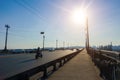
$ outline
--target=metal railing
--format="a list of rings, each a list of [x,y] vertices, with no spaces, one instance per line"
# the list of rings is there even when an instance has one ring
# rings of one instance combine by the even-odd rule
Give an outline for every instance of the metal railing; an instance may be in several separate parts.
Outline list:
[[[77,50],[77,51],[67,55],[59,58],[55,60],[49,62],[45,64],[41,65],[29,70],[23,72],[15,75],[13,76],[11,76],[5,79],[6,80],[30,80],[30,77],[40,72],[43,72],[43,76],[41,78],[42,80],[46,79],[49,75],[48,71],[47,70],[48,68],[52,66],[53,68],[51,72],[53,73],[55,71],[60,67],[62,66],[72,58],[78,54],[79,52],[83,50],[82,48],[81,50]],[[57,68],[57,64],[59,64],[59,65]]]
[[[120,80],[120,60],[117,59],[113,57],[109,56],[105,54],[104,53],[106,52],[99,50],[97,50],[90,48],[88,52],[90,55],[92,59],[92,60],[99,69],[100,71],[100,75],[103,79],[108,80]]]

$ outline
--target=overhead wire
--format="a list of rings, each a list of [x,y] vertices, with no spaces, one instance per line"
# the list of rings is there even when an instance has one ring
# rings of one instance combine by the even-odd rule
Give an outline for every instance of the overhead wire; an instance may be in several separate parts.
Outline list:
[[[36,15],[36,16],[41,18],[41,16],[40,16],[33,10],[32,10],[27,6],[26,6],[21,2],[17,0],[14,0],[14,2],[21,6],[31,13],[35,15]]]
[[[44,18],[40,15],[39,15],[40,13],[40,11],[36,8],[30,5],[26,0],[22,0],[22,2],[28,6],[30,6],[28,7],[32,9],[30,10],[32,10],[41,17],[43,20]]]
[[[55,26],[55,24],[51,23],[49,23],[48,18],[47,18],[44,16],[39,15],[41,14],[40,10],[38,8],[34,7],[26,1],[25,0],[21,0],[21,2],[17,0],[14,0],[15,2],[16,3],[24,8],[28,11],[31,12],[32,10],[32,14],[36,15],[38,19],[39,17],[40,19],[43,23],[44,23],[49,26]]]
[[[22,7],[32,14],[36,16],[38,18],[40,18],[38,19],[44,23],[49,25],[47,22],[47,18],[44,17],[39,14],[41,14],[39,10],[28,3],[27,1],[23,0],[19,1],[21,0],[14,0],[14,2]]]

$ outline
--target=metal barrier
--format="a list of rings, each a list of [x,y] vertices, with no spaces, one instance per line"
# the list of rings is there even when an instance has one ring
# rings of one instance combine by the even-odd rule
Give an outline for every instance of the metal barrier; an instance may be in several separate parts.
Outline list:
[[[58,68],[62,66],[72,58],[78,54],[79,52],[83,50],[82,48],[81,50],[77,50],[77,51],[62,57],[55,60],[49,62],[45,64],[38,66],[34,68],[21,73],[15,75],[5,79],[6,80],[29,80],[31,76],[32,76],[40,72],[43,72],[43,76],[41,78],[42,80],[46,79],[49,75],[47,71],[47,67],[48,68],[52,66],[53,66],[53,68],[51,72],[53,72],[57,70],[57,63],[59,63],[59,67]]]
[[[120,80],[120,61],[119,60],[114,58],[114,57],[109,56],[105,54],[104,55],[104,51],[98,50],[97,50],[90,48],[88,52],[92,59],[92,60],[95,64],[100,70],[100,75],[103,79],[108,80]]]

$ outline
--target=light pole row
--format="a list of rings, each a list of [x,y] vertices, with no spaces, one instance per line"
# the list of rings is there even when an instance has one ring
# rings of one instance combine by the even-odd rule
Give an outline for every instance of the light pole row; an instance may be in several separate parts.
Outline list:
[[[7,39],[8,39],[8,30],[11,27],[9,25],[5,25],[6,28],[6,37],[5,37],[5,48],[4,48],[4,51],[7,51]],[[43,48],[42,49],[44,50],[44,44],[45,44],[45,35],[44,35],[44,32],[40,32],[40,34],[42,34],[43,35]],[[58,40],[56,40],[56,50],[58,48]],[[63,41],[63,50],[65,48],[65,42]],[[86,47],[88,43],[86,42]],[[87,31],[88,31],[88,28],[87,28]],[[88,37],[88,38],[90,38]],[[88,45],[88,46],[90,46]],[[88,35],[88,34],[87,34]],[[87,41],[87,40],[86,40]]]
[[[45,37],[44,33],[46,32],[41,32],[39,33],[43,35],[43,46],[42,50],[44,50],[45,46],[44,48],[45,42]],[[58,40],[56,40],[56,49],[58,49]],[[63,40],[63,50],[65,47],[65,42]],[[68,46],[69,48],[69,43]]]

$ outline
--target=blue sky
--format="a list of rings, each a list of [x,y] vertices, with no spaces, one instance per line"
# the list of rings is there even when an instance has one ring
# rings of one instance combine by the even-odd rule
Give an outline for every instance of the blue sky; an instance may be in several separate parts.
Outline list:
[[[90,44],[91,46],[96,45],[96,46],[110,44],[108,43],[113,42],[113,45],[119,45],[120,43],[120,36],[119,38],[120,30],[120,5],[120,0],[0,0],[0,48],[2,49],[4,48],[5,32],[5,24],[7,24],[10,26],[8,38],[8,47],[9,49],[16,48],[34,48],[38,46],[42,47],[42,36],[39,32],[44,31],[46,36],[45,45],[47,47],[55,47],[55,41],[58,40],[59,46],[63,46],[63,41],[65,42],[65,46],[68,46],[68,44],[72,46],[84,46],[85,42],[85,34],[83,25],[79,25],[79,26],[74,24],[71,19],[71,14],[75,8],[79,7],[83,7],[87,8],[88,14],[89,23],[90,39]]]

